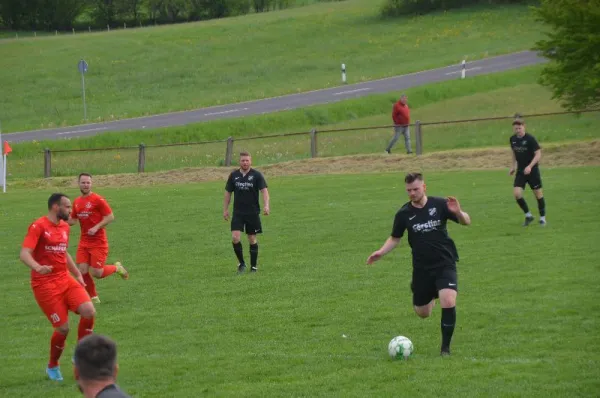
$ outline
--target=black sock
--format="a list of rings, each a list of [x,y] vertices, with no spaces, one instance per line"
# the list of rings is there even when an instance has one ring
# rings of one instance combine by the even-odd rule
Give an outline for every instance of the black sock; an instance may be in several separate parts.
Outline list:
[[[252,267],[256,267],[257,266],[258,250],[258,245],[257,243],[255,244],[251,244],[250,247],[251,265]]]
[[[517,202],[520,207],[523,211],[524,213],[528,213],[529,211],[528,205],[527,204],[524,198],[519,198],[521,199],[517,199]]]
[[[241,242],[237,242],[239,243],[233,243],[233,248],[236,255],[240,263],[245,263],[243,255],[243,248]]]
[[[456,307],[450,308],[442,308],[441,324],[442,340],[442,349],[449,349],[455,326],[456,320]]]
[[[546,212],[545,211],[545,201],[543,197],[539,199],[537,199],[539,212],[541,217],[545,216]]]

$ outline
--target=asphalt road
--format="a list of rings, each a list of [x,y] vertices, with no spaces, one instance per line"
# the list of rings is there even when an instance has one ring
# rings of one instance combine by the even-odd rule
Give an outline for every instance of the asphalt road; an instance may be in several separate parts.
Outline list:
[[[12,143],[36,140],[48,140],[87,136],[116,131],[150,129],[162,127],[177,126],[212,120],[268,113],[293,109],[313,105],[330,103],[377,93],[395,92],[420,85],[454,79],[460,79],[462,64],[455,65],[384,79],[320,90],[253,101],[180,112],[101,123],[89,124],[70,127],[29,131],[7,134],[4,138]],[[544,58],[533,52],[525,51],[466,63],[466,77],[505,71],[544,62]]]

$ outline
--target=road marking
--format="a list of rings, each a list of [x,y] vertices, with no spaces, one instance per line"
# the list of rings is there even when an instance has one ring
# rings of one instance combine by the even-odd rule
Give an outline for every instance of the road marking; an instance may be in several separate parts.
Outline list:
[[[474,68],[468,68],[464,70],[466,71],[479,70],[484,68],[482,67],[472,67]],[[447,75],[458,74],[462,72],[462,70],[458,70],[460,71],[455,71],[447,73],[444,74]]]
[[[220,115],[225,114],[238,112],[250,109],[248,108],[239,108],[241,109],[236,109],[219,112],[217,112],[207,113],[202,116],[205,116]]]
[[[94,131],[106,130],[108,128],[106,127],[100,127],[102,128],[97,128],[80,130],[70,131],[58,133],[55,135],[64,135],[80,133]]]
[[[362,89],[358,89],[346,91],[335,93],[331,94],[335,96],[340,95],[348,94],[358,92],[371,90],[371,88],[360,88]]]

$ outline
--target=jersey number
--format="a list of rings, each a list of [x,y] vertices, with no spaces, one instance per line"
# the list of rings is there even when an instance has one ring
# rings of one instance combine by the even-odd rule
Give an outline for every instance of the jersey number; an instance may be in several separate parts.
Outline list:
[[[52,323],[56,323],[60,322],[60,316],[59,318],[58,314],[54,313],[50,315],[50,316]]]

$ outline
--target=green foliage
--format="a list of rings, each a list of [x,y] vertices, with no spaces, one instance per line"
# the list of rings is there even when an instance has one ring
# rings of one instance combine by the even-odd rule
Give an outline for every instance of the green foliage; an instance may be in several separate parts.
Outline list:
[[[492,5],[495,4],[526,4],[531,2],[531,0],[386,0],[381,9],[382,16],[389,17],[395,17],[410,14],[424,14],[436,11],[447,10],[480,4]]]
[[[132,26],[204,20],[246,14],[252,11],[263,12],[332,0],[27,0],[0,0],[0,29],[7,28],[14,30],[68,30],[92,27],[103,28],[127,25]]]
[[[600,105],[600,0],[543,0],[541,6],[534,10],[538,18],[549,25],[548,38],[537,43],[536,49],[540,51],[551,61],[542,72],[541,83],[552,88],[554,98],[561,100],[567,109],[577,110]]]

